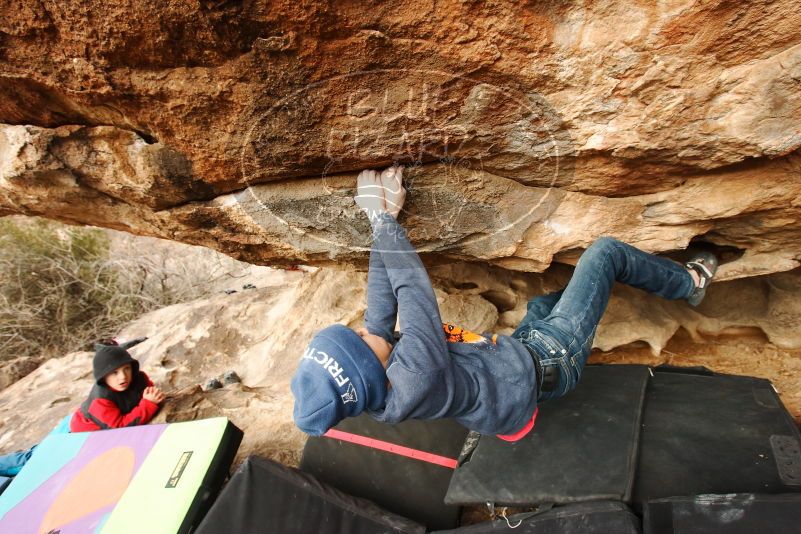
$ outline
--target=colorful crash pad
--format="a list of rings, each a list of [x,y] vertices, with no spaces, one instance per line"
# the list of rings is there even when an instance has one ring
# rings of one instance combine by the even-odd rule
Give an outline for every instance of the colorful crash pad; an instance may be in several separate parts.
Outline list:
[[[122,429],[48,436],[39,446],[25,467],[0,497],[0,532],[29,533],[132,533],[136,532],[161,533],[187,532],[197,524],[224,480],[242,437],[242,432],[223,417],[189,422],[131,427]]]

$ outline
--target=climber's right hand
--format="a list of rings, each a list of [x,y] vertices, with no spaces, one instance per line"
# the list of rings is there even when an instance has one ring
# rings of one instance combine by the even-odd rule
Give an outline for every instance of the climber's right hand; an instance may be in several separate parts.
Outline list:
[[[149,401],[155,404],[159,404],[164,401],[165,397],[164,393],[157,387],[153,386],[149,386],[144,389],[142,396],[144,399]]]

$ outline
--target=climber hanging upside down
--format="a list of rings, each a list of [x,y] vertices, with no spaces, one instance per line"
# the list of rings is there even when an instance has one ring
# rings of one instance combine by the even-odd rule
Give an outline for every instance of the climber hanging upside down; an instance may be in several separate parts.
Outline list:
[[[391,167],[380,173],[368,169],[359,175],[356,202],[367,214],[372,226],[373,242],[369,263],[367,307],[364,327],[353,330],[339,324],[317,332],[304,353],[290,385],[295,398],[294,418],[298,428],[311,435],[322,435],[346,417],[356,416],[366,411],[379,422],[395,423],[408,419],[452,418],[472,430],[513,442],[523,437],[534,427],[539,403],[562,396],[576,387],[589,354],[596,329],[606,307],[615,280],[671,300],[686,299],[691,305],[699,304],[717,268],[717,258],[707,251],[696,255],[685,265],[644,252],[610,237],[599,238],[583,253],[567,286],[558,292],[536,297],[528,303],[527,314],[512,335],[478,335],[442,323],[429,276],[397,219],[405,199],[401,167]],[[396,314],[400,324],[400,339],[395,341]]]

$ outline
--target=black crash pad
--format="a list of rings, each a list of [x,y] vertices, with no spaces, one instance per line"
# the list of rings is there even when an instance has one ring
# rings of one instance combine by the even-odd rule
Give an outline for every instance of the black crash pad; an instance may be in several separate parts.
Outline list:
[[[430,529],[444,529],[458,526],[461,507],[444,504],[444,498],[454,467],[447,467],[328,437],[310,437],[304,449],[300,469],[349,494],[371,500],[381,507],[424,524]],[[334,428],[341,431],[456,460],[468,433],[467,429],[452,420],[421,421],[411,420],[394,425],[378,423],[366,414],[345,420]]]
[[[801,495],[795,494],[769,495],[741,494],[730,494],[726,495],[700,495],[693,497],[679,497],[649,501],[644,508],[644,533],[649,534],[795,534],[801,531]]]
[[[542,503],[565,503],[605,499],[626,501],[630,499],[636,461],[641,412],[645,389],[650,373],[648,367],[636,365],[595,365],[586,367],[576,389],[565,396],[542,404],[534,428],[530,434],[516,443],[509,443],[492,436],[482,436],[472,433],[460,457],[460,464],[453,476],[446,498],[447,503],[476,504],[490,502],[501,505],[532,505]]]
[[[398,534],[402,533],[425,534],[425,527],[414,522],[381,509],[369,501],[355,498],[316,480],[313,476],[259,457],[249,457],[237,470],[216,501],[197,530],[197,534],[239,533],[324,534]]]
[[[493,533],[536,534],[637,534],[641,532],[639,519],[625,504],[618,502],[601,501],[597,502],[578,503],[558,507],[529,518],[524,514],[512,515],[508,517],[508,523],[502,519],[482,523],[447,531],[442,531],[433,534],[489,534]],[[516,528],[510,531],[510,526]]]
[[[639,503],[658,498],[685,495],[743,493],[784,493],[801,490],[801,435],[768,380],[740,376],[699,374],[656,368],[649,384],[644,409],[639,461],[633,499]]]

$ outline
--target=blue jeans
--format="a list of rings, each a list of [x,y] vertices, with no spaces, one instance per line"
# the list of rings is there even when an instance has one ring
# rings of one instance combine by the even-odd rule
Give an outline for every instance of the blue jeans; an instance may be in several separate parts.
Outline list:
[[[22,450],[0,456],[0,476],[7,477],[13,477],[18,474],[28,461],[38,445],[37,444],[26,450]],[[70,433],[69,423],[72,416],[71,414],[61,419],[57,425],[53,429],[46,437],[57,434]]]
[[[536,297],[528,303],[526,316],[512,335],[531,348],[538,357],[544,375],[550,367],[555,367],[559,379],[552,391],[539,391],[539,401],[560,397],[576,387],[591,349],[595,332],[607,305],[613,284],[618,281],[649,292],[669,300],[685,299],[694,291],[694,282],[688,271],[677,262],[647,253],[610,237],[602,237],[595,241],[582,255],[566,288],[557,292]]]
[[[35,445],[29,449],[0,456],[0,476],[9,477],[16,476],[29,459],[38,445]]]

